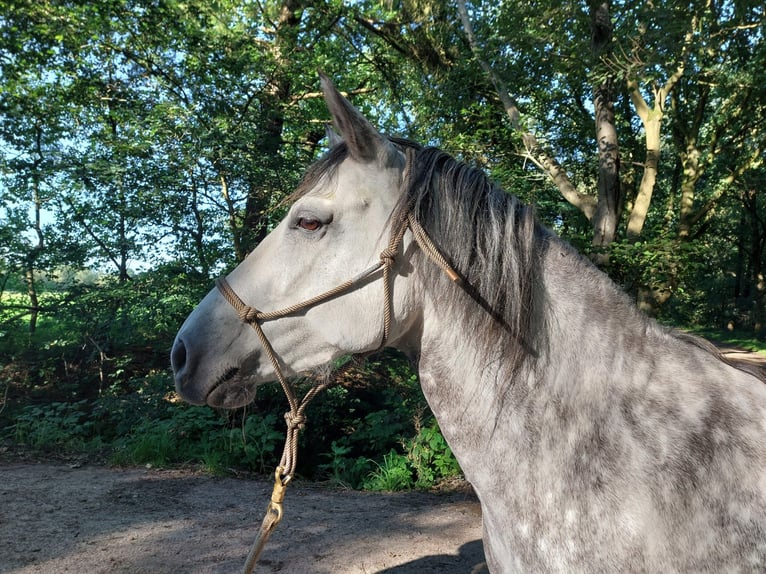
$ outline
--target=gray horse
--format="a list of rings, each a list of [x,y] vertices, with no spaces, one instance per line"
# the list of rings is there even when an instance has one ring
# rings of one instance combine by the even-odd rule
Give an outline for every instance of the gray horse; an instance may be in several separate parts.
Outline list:
[[[204,298],[179,331],[171,354],[177,390],[186,401],[235,408],[251,401],[259,384],[318,368],[348,354],[364,354],[385,345],[401,349],[417,364],[423,391],[453,452],[481,501],[486,556],[492,572],[615,572],[766,571],[766,386],[759,378],[724,362],[702,342],[668,331],[639,313],[607,277],[534,220],[532,211],[492,184],[485,175],[438,150],[383,136],[322,76],[325,98],[341,140],[307,172],[288,215],[226,280]],[[248,305],[282,311],[266,314]]]

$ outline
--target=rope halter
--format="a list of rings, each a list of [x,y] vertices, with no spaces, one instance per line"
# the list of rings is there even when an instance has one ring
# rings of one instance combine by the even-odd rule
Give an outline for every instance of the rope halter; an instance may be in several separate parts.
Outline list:
[[[285,415],[287,426],[285,445],[280,463],[275,472],[274,490],[258,536],[248,556],[244,572],[251,572],[270,534],[282,518],[282,502],[287,484],[292,480],[297,465],[298,435],[306,426],[305,409],[316,395],[333,383],[331,378],[313,385],[300,402],[284,374],[279,359],[263,330],[261,323],[297,314],[356,288],[377,272],[382,269],[384,303],[383,314],[383,330],[378,350],[384,347],[390,338],[393,317],[392,272],[396,259],[400,253],[405,233],[409,228],[416,243],[427,256],[448,275],[453,282],[461,283],[461,278],[445,259],[409,209],[392,224],[389,243],[381,252],[377,262],[350,279],[325,292],[293,305],[275,311],[265,312],[246,304],[223,277],[217,279],[216,285],[220,293],[236,311],[241,321],[250,325],[255,331],[265,352],[269,359],[289,404],[289,410]],[[405,193],[411,183],[414,150],[408,147],[405,151],[405,168],[403,173],[402,190]],[[335,378],[361,361],[364,355],[357,355],[338,372]]]
[[[383,348],[390,338],[393,313],[392,282],[392,269],[400,253],[405,233],[409,229],[420,249],[456,283],[462,279],[441,254],[409,209],[405,214],[393,222],[388,245],[381,252],[377,262],[348,280],[325,292],[293,305],[275,311],[265,312],[246,304],[223,277],[217,279],[216,285],[221,294],[236,311],[241,321],[250,325],[257,335],[288,401],[290,410],[285,416],[288,423],[286,444],[279,467],[281,476],[290,481],[294,473],[297,450],[297,434],[305,425],[305,407],[321,390],[332,384],[330,380],[314,385],[302,400],[298,400],[292,387],[285,376],[277,355],[262,328],[262,323],[297,314],[356,288],[382,268],[384,302],[383,317],[383,331],[378,349]],[[407,148],[405,152],[406,161],[403,176],[402,189],[406,190],[410,184],[414,150]]]

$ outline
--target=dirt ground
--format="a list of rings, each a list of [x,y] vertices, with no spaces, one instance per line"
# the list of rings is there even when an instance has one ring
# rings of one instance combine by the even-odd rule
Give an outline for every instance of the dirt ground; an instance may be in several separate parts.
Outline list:
[[[722,343],[715,343],[722,355],[730,361],[734,363],[742,363],[761,370],[764,375],[766,375],[766,355],[749,351],[735,346]]]
[[[214,477],[187,470],[119,469],[61,464],[0,463],[0,572],[17,574],[100,573],[151,574],[174,573],[240,573],[273,488],[268,481]],[[284,518],[270,539],[256,572],[365,574],[468,573],[483,560],[479,504],[469,489],[442,494],[412,493],[380,494],[338,490],[296,480],[286,491]]]

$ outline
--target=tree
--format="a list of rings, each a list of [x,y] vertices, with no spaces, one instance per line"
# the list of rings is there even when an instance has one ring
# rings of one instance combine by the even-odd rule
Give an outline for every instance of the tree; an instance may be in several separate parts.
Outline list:
[[[725,194],[730,192],[732,183],[756,167],[763,152],[763,137],[757,136],[745,143],[744,134],[752,134],[758,122],[753,116],[743,117],[742,109],[762,109],[763,102],[752,96],[757,87],[749,81],[741,82],[762,65],[762,46],[752,54],[751,49],[762,44],[756,31],[762,24],[763,15],[745,2],[733,6],[722,3],[705,2],[695,6],[691,12],[680,6],[633,14],[639,24],[633,34],[627,36],[632,47],[619,74],[625,79],[633,106],[643,125],[646,153],[641,181],[630,210],[626,238],[627,242],[639,242],[644,236],[644,228],[660,168],[660,148],[663,141],[662,131],[667,119],[670,123],[672,149],[666,174],[674,173],[663,210],[668,272],[639,288],[639,303],[647,312],[656,313],[678,286],[683,262],[674,259],[671,252],[684,253],[678,243],[691,244],[704,238],[714,211]],[[708,169],[719,173],[717,180],[710,180],[703,190],[699,188]],[[743,152],[736,159],[722,152],[735,147]],[[675,23],[660,28],[659,21]]]
[[[655,312],[682,284],[696,246],[703,245],[715,217],[741,218],[730,206],[747,207],[735,200],[762,156],[763,9],[748,2],[653,5],[627,2],[505,3],[404,0],[394,4],[278,1],[244,4],[236,0],[176,2],[113,1],[97,3],[9,2],[2,21],[0,68],[4,82],[0,91],[7,233],[23,226],[5,259],[6,270],[86,262],[127,282],[137,267],[149,268],[171,260],[206,277],[243,258],[281,216],[282,202],[321,147],[323,110],[316,86],[316,69],[332,74],[361,107],[391,131],[438,144],[490,170],[508,189],[537,204],[541,216],[634,290],[645,294],[648,311]]]
[[[475,139],[485,139],[485,163],[496,166],[520,159],[535,166],[552,181],[559,195],[591,222],[591,255],[618,278],[628,279],[627,267],[645,266],[634,287],[645,310],[655,315],[676,289],[703,239],[716,204],[733,182],[755,167],[761,150],[758,113],[739,119],[736,110],[752,108],[759,85],[752,77],[761,68],[763,10],[748,2],[730,3],[699,2],[693,6],[595,2],[564,6],[544,1],[500,4],[458,2],[453,17],[445,17],[449,4],[436,1],[424,4],[403,2],[401,14],[374,25],[374,34],[392,45],[406,46],[412,38],[411,29],[438,29],[429,39],[432,53],[451,55],[424,61],[413,54],[410,58],[426,69],[435,88],[422,88],[432,109],[435,101],[444,101],[438,115],[449,118],[475,113],[477,107],[489,105],[505,113],[505,121],[487,111],[483,113],[491,121],[479,124],[473,116],[470,129]],[[723,141],[749,150],[737,158],[737,166],[714,187],[704,176],[726,166],[726,159],[714,152]],[[735,141],[726,129],[734,119],[741,124],[740,134],[751,133],[751,139]],[[503,173],[515,173],[511,188],[530,188],[522,181],[523,170],[503,167]],[[437,20],[460,22],[452,36],[435,25]],[[571,215],[560,205],[551,222],[556,226]],[[701,142],[710,138],[711,154],[698,149]],[[467,107],[464,90],[476,98],[476,106]],[[748,85],[748,89],[735,88],[727,77]],[[497,148],[499,144],[512,146],[515,156]],[[367,28],[372,30],[376,18],[368,17]],[[545,195],[538,190],[531,193],[538,200]],[[609,255],[616,249],[619,257],[613,261]],[[641,258],[652,252],[652,263]],[[682,248],[673,247],[680,241],[689,245]],[[696,164],[704,154],[708,163]]]
[[[2,69],[3,87],[0,91],[0,132],[3,154],[0,164],[0,207],[4,215],[0,221],[0,231],[9,240],[3,244],[2,255],[3,288],[14,275],[22,276],[27,304],[15,301],[8,304],[15,310],[10,319],[29,316],[28,329],[34,335],[41,308],[38,293],[38,276],[44,272],[51,272],[64,253],[51,250],[52,245],[62,244],[55,240],[56,229],[42,220],[52,201],[56,186],[57,140],[68,135],[61,121],[62,104],[58,94],[43,83],[35,81],[36,76],[43,67],[47,58],[52,57],[55,40],[50,25],[38,30],[24,21],[18,27],[2,27],[2,41],[6,48]]]

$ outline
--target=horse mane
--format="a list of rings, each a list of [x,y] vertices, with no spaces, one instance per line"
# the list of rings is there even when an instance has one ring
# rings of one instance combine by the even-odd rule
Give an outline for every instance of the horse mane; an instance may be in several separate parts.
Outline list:
[[[408,140],[390,138],[395,144],[415,150],[409,187],[403,191],[394,218],[409,208],[435,243],[465,281],[464,285],[487,313],[477,312],[447,280],[437,281],[441,271],[424,261],[416,266],[430,274],[429,288],[441,290],[431,295],[460,314],[462,328],[478,341],[477,347],[489,353],[500,343],[512,372],[520,367],[527,355],[537,356],[544,349],[548,313],[542,277],[542,260],[554,236],[537,220],[534,210],[494,183],[483,171],[461,162],[438,148],[420,146]],[[766,382],[766,376],[761,369],[727,358],[709,341],[671,328],[668,332],[670,336],[696,346],[726,364]],[[615,286],[618,300],[635,310],[622,291]],[[583,272],[598,272],[591,262],[583,260]],[[636,315],[640,323],[654,322],[636,310]],[[598,273],[607,283],[612,280]]]
[[[439,289],[433,295],[444,309],[460,319],[462,328],[478,338],[478,347],[491,352],[500,343],[514,370],[528,354],[536,355],[541,342],[544,298],[541,286],[541,258],[551,234],[537,221],[533,209],[499,187],[482,171],[458,160],[438,148],[422,147],[407,140],[392,138],[396,146],[414,149],[408,187],[403,192],[394,214],[395,219],[406,211],[410,210],[463,280],[464,289],[487,313],[480,312],[466,298],[462,290],[439,278],[440,271],[426,261],[416,267],[427,276],[428,289]]]
[[[726,364],[730,366],[755,377],[762,383],[766,383],[766,372],[757,366],[749,364],[741,360],[733,360],[723,354],[719,348],[709,341],[696,335],[670,328],[669,335],[693,345],[707,352]]]

